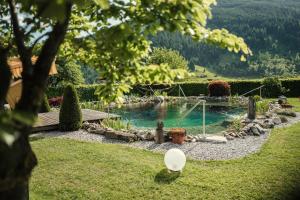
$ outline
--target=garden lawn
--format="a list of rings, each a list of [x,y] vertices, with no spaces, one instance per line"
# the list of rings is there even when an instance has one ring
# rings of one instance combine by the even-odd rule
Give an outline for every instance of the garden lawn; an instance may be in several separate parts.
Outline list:
[[[273,131],[269,139],[260,152],[238,160],[222,161],[198,161],[188,160],[185,169],[179,177],[174,174],[168,177],[163,162],[163,155],[147,151],[114,144],[89,143],[65,139],[44,138],[30,142],[39,159],[39,164],[32,174],[30,187],[31,199],[112,199],[116,200],[123,199],[204,199],[236,199],[295,199],[300,198],[300,122],[288,128],[277,129]]]
[[[300,97],[298,98],[288,98],[288,102],[295,107],[292,109],[297,112],[300,112]]]

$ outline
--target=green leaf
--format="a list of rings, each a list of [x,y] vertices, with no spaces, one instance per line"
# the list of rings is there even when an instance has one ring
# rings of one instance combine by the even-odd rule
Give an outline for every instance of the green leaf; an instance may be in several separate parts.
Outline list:
[[[0,140],[1,140],[9,146],[11,146],[18,137],[18,134],[12,134],[2,131],[0,133]]]
[[[94,0],[94,2],[98,5],[103,9],[105,9],[103,10],[109,9],[110,6],[109,1],[110,0]]]

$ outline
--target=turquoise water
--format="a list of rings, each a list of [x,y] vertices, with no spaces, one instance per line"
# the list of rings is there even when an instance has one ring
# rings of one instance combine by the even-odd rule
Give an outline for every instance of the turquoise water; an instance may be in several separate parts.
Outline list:
[[[197,134],[202,133],[202,111],[203,107],[201,104],[196,107],[191,111],[189,110],[196,104],[184,103],[175,103],[171,104],[165,103],[163,104],[149,105],[141,107],[126,107],[119,109],[112,110],[114,114],[115,113],[121,115],[122,119],[127,120],[134,126],[138,128],[155,128],[158,120],[163,121],[165,128],[169,128],[178,127],[186,128],[189,134]],[[226,129],[221,125],[224,120],[236,117],[242,114],[244,110],[241,108],[225,106],[211,105],[206,105],[206,133],[215,133]]]

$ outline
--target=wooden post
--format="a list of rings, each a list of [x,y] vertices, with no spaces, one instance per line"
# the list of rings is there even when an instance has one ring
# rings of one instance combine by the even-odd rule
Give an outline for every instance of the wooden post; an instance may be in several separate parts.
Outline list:
[[[164,143],[164,136],[163,132],[164,133],[163,129],[164,125],[162,121],[158,121],[157,124],[156,134],[155,137],[155,141],[157,144],[161,144]]]
[[[256,104],[254,99],[251,95],[249,98],[248,105],[248,118],[252,120],[255,119],[256,115]]]

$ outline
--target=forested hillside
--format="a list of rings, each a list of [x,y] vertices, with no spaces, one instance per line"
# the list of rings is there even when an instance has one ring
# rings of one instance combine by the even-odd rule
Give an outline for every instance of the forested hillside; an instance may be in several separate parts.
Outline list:
[[[221,49],[216,48],[209,45],[192,41],[189,37],[180,35],[179,33],[172,33],[163,32],[151,39],[153,42],[153,46],[170,48],[178,50],[190,63],[190,67],[193,68],[194,64],[205,66],[220,74],[234,76],[261,76],[273,74],[273,75],[288,76],[299,74],[300,68],[300,0],[219,0],[217,6],[213,8],[213,17],[207,25],[211,28],[219,28],[223,27],[236,34],[243,37],[253,51],[254,55],[245,62],[241,62],[238,56]]]

